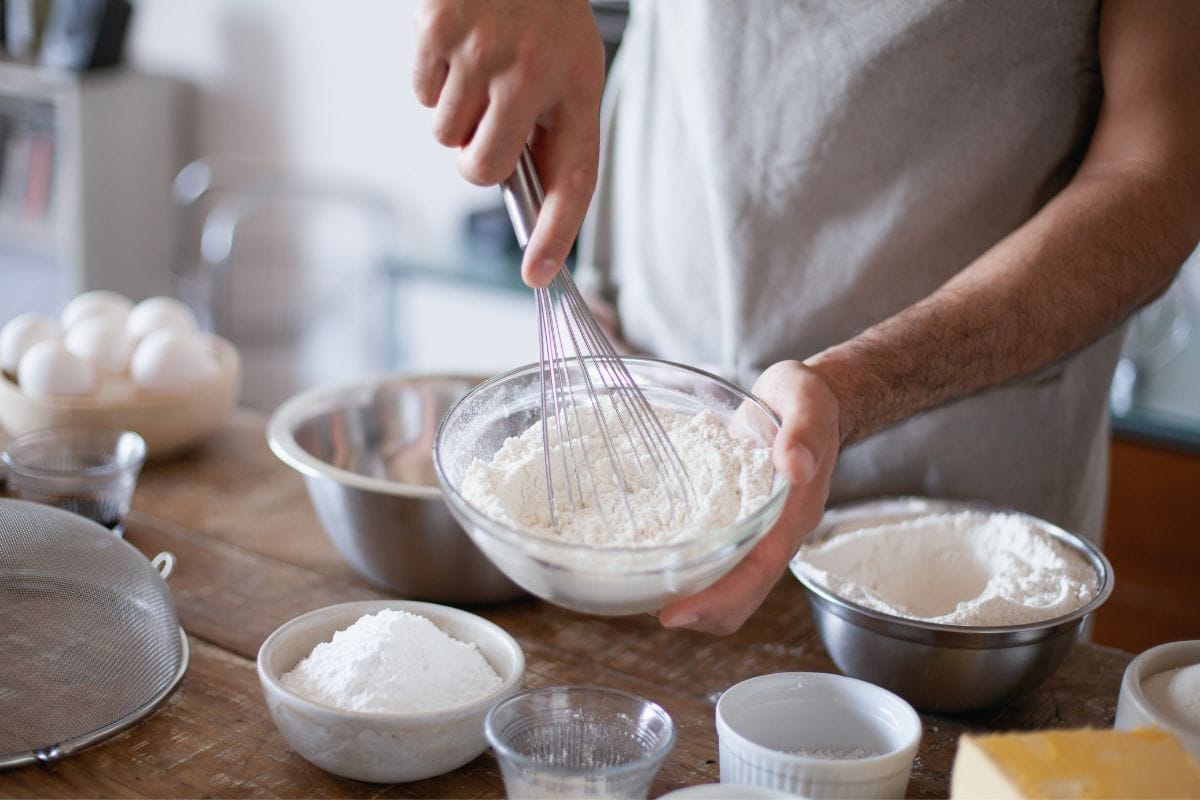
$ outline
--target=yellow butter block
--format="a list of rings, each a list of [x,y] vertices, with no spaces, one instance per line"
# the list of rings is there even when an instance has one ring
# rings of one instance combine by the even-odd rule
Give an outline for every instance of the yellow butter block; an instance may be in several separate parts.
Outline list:
[[[1130,731],[1104,730],[1065,730],[973,736],[965,735],[960,738],[951,780],[951,798],[1196,798],[1200,798],[1200,766],[1169,733],[1147,728]]]

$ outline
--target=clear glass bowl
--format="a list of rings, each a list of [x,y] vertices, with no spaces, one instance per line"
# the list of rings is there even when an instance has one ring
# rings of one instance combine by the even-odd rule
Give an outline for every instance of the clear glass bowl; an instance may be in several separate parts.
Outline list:
[[[146,444],[140,435],[132,431],[82,426],[68,426],[34,431],[15,438],[0,457],[8,468],[18,495],[24,499],[65,509],[98,522],[119,536],[124,534],[123,520],[129,510],[136,482],[146,456]]]
[[[492,378],[465,395],[443,418],[434,442],[434,463],[448,506],[478,547],[503,573],[532,594],[559,605],[585,613],[615,615],[655,611],[674,598],[693,594],[711,585],[736,565],[776,521],[786,498],[788,483],[777,473],[769,498],[758,510],[733,525],[710,530],[697,537],[667,545],[647,547],[599,547],[551,540],[492,519],[465,499],[459,488],[474,459],[489,461],[508,438],[517,436],[540,420],[539,365],[532,364]],[[687,414],[710,410],[736,435],[763,447],[771,447],[780,422],[767,406],[741,388],[714,375],[686,366],[649,358],[625,358],[625,364],[652,405]],[[583,380],[572,381],[583,395]]]
[[[500,765],[508,798],[585,797],[618,798],[645,798],[657,771],[675,743],[675,729],[669,714],[660,706],[639,696],[613,689],[582,686],[561,686],[526,690],[496,705],[485,718],[484,730]]]

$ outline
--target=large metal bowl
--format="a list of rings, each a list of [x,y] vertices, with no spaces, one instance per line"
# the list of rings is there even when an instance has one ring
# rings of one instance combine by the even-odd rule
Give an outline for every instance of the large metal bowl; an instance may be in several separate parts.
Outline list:
[[[288,400],[271,417],[266,434],[273,453],[304,476],[308,493],[328,536],[348,563],[368,581],[405,597],[455,603],[493,602],[518,596],[523,592],[490,563],[466,535],[443,502],[431,456],[435,431],[446,410],[481,379],[458,375],[411,375],[382,377],[348,385],[310,389]]]
[[[1084,557],[1097,572],[1099,589],[1091,602],[1069,614],[1034,624],[997,627],[969,627],[920,622],[876,611],[843,599],[803,576],[794,559],[791,569],[807,591],[816,628],[830,656],[844,674],[872,682],[899,694],[921,711],[962,712],[998,706],[1031,691],[1054,673],[1080,636],[1088,616],[1106,600],[1114,587],[1111,564],[1095,546],[1075,535],[1042,520],[1022,514],[1036,526]],[[969,510],[1001,511],[981,504],[918,498],[890,498],[842,506],[829,510],[805,543],[814,545],[828,538],[862,528],[897,522],[933,513],[950,513]]]

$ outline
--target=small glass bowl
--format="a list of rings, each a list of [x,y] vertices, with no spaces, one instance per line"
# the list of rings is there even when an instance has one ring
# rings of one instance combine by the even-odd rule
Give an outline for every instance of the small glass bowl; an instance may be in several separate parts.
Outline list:
[[[495,706],[484,720],[484,730],[500,764],[507,795],[510,799],[556,797],[645,798],[660,766],[674,745],[676,731],[669,715],[660,705],[633,694],[609,688],[578,686],[563,686],[526,690]]]
[[[698,537],[666,545],[643,547],[601,547],[553,540],[503,524],[474,507],[461,493],[461,485],[474,459],[491,460],[507,439],[521,434],[541,419],[540,365],[532,364],[498,376],[474,388],[448,411],[437,431],[432,455],[447,505],[482,552],[514,582],[536,596],[572,610],[599,615],[625,615],[658,610],[673,598],[691,595],[705,589],[731,570],[769,530],[780,514],[788,491],[788,481],[776,473],[770,496],[760,508],[732,525],[707,531]],[[649,401],[657,407],[691,415],[710,410],[734,435],[769,449],[780,426],[778,417],[762,402],[738,386],[701,370],[657,359],[628,357],[622,360]],[[571,365],[577,403],[588,403],[576,365]]]
[[[30,432],[12,440],[0,456],[10,472],[10,478],[20,498],[67,510],[98,522],[120,537],[124,533],[123,521],[129,509],[137,479],[146,456],[146,444],[140,435],[131,431],[90,427],[59,427]]]

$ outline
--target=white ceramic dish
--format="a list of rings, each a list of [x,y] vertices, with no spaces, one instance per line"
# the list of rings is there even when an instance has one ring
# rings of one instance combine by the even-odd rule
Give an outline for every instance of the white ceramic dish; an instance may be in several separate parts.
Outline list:
[[[63,396],[29,397],[6,375],[0,374],[0,425],[13,437],[35,430],[76,425],[131,430],[141,435],[146,442],[148,459],[167,457],[187,449],[221,424],[237,402],[240,378],[240,359],[233,345],[218,337],[211,337],[220,369],[216,377],[179,392],[121,391],[78,397]]]
[[[268,637],[258,652],[257,670],[269,711],[278,728],[294,751],[315,765],[337,775],[372,782],[409,782],[442,774],[470,762],[487,748],[482,719],[496,704],[519,690],[524,671],[525,657],[517,642],[500,627],[474,614],[437,604],[393,600],[346,603],[316,610],[287,622]],[[403,610],[426,617],[451,636],[474,644],[504,682],[495,692],[455,707],[424,712],[378,713],[348,711],[306,699],[284,687],[279,680],[320,642],[328,641],[336,631],[345,629],[361,616],[385,609]]]
[[[1142,727],[1156,727],[1174,735],[1185,749],[1200,762],[1200,731],[1190,730],[1165,717],[1162,711],[1151,703],[1142,688],[1143,683],[1154,675],[1177,668],[1200,664],[1200,639],[1168,643],[1152,648],[1140,654],[1131,661],[1124,674],[1120,690],[1114,727],[1118,729],[1132,729]]]
[[[696,785],[675,790],[660,796],[659,800],[799,800],[799,796],[791,793],[753,785],[717,783]]]
[[[725,691],[716,706],[716,724],[719,740],[720,778],[722,783],[746,784],[794,793],[807,798],[880,798],[903,797],[922,732],[921,720],[911,706],[895,694],[864,681],[826,673],[789,672],[764,675],[746,680]],[[799,755],[794,751],[851,750],[858,749],[877,755],[845,760]]]

